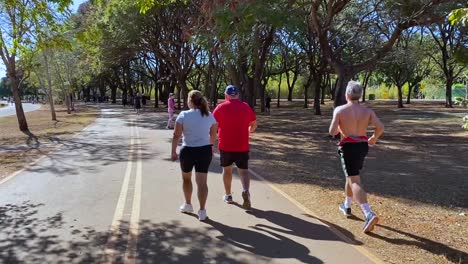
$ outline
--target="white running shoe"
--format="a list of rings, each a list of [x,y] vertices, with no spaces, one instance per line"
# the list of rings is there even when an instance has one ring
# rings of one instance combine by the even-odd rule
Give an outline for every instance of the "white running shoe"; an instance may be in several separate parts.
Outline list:
[[[206,210],[199,210],[198,213],[198,218],[200,221],[204,221],[208,218]]]
[[[193,213],[193,208],[191,204],[183,203],[185,204],[181,205],[179,209],[181,213]]]

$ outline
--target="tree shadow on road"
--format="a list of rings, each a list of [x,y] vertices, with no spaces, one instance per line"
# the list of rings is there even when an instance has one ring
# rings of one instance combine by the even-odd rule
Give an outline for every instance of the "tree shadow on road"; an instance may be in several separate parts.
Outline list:
[[[257,263],[267,263],[272,260],[265,257],[281,259],[286,257],[299,259],[306,263],[323,263],[310,255],[308,249],[290,240],[270,232],[274,238],[254,231],[237,229],[213,222],[209,225],[191,228],[184,226],[178,221],[172,221],[157,223],[147,220],[141,220],[139,224],[139,234],[137,248],[137,262],[143,263],[246,263],[252,259],[252,254],[241,249],[253,249],[252,253],[260,253],[255,258]],[[23,203],[0,205],[0,263],[16,264],[17,263],[100,263],[105,259],[105,249],[111,233],[106,230],[99,230],[82,224],[82,219],[70,220],[63,212],[49,213],[44,204],[27,201]],[[127,244],[129,222],[121,221],[116,240],[112,247],[117,253],[114,263],[122,263]],[[213,231],[213,226],[223,232],[224,236],[251,244],[247,248],[222,239],[210,236],[209,232]]]

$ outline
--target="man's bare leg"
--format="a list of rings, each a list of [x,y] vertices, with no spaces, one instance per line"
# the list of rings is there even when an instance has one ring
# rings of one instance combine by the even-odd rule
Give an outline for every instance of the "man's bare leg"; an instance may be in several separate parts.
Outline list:
[[[232,164],[231,166],[223,167],[223,179],[225,191],[226,196],[227,195],[231,195],[232,174]]]
[[[243,189],[242,195],[243,201],[243,208],[247,210],[251,210],[250,191],[249,193],[250,185],[250,178],[249,174],[248,169],[240,169],[238,168],[239,175],[241,180],[241,182]]]
[[[239,175],[241,180],[242,188],[243,186],[243,191],[249,191],[250,187],[250,178],[249,173],[247,169],[240,169],[238,168]]]
[[[348,176],[347,179],[347,184],[350,188],[351,190],[351,194],[354,194],[354,199],[361,205],[367,203],[367,195],[361,184],[360,176],[358,175],[356,176]],[[348,188],[347,186],[346,190],[347,197],[349,192]]]
[[[346,179],[345,188],[345,193],[346,197],[344,203],[344,207],[347,208],[351,208],[351,206],[353,198],[353,192],[351,186],[350,180]]]
[[[358,175],[356,176],[352,176],[348,177],[351,188],[354,195],[354,199],[359,203],[363,212],[365,216],[365,222],[363,230],[365,233],[373,231],[375,225],[378,223],[379,219],[372,211],[368,203],[367,199],[367,195],[365,191],[361,185],[360,176]]]

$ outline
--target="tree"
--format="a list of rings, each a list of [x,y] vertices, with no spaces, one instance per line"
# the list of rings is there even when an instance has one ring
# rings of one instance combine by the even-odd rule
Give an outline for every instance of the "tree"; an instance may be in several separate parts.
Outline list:
[[[66,9],[72,0],[55,0],[53,1],[39,0],[34,1],[24,0],[9,1],[0,1],[0,21],[2,21],[0,28],[0,56],[6,66],[7,76],[11,84],[11,88],[14,100],[19,127],[20,131],[28,131],[28,125],[21,102],[20,93],[20,86],[27,76],[23,74],[22,70],[18,66],[18,60],[20,59],[27,63],[28,58],[28,54],[36,45],[42,41],[44,32],[57,26],[61,19],[60,15],[66,13]]]
[[[400,0],[379,0],[361,1],[339,0],[313,0],[311,6],[310,15],[311,23],[319,39],[323,54],[335,71],[339,75],[337,87],[335,91],[335,107],[345,103],[345,89],[348,81],[360,72],[369,69],[387,55],[405,30],[417,26],[428,25],[442,20],[450,12],[455,1],[445,0],[416,0],[412,1]]]
[[[452,96],[452,88],[454,81],[462,72],[466,66],[460,63],[461,60],[468,61],[468,57],[465,56],[468,51],[468,34],[467,36],[468,29],[464,27],[457,27],[447,22],[443,23],[440,23],[428,28],[439,50],[440,57],[430,53],[428,54],[439,67],[445,77],[446,85],[446,100],[445,107],[453,107]]]
[[[398,90],[398,107],[403,109],[403,86],[408,83],[408,90],[407,103],[410,104],[411,93],[414,87],[420,83],[430,72],[431,64],[427,58],[427,54],[424,49],[425,48],[420,40],[422,36],[412,29],[403,33],[396,45],[394,49],[384,61],[381,65],[381,70],[387,78],[386,77],[387,82],[396,86]]]

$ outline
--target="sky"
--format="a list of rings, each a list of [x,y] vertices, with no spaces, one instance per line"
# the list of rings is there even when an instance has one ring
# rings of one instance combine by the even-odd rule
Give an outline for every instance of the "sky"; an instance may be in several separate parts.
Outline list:
[[[70,7],[70,8],[73,13],[77,11],[78,8],[81,3],[86,2],[86,0],[73,0],[73,4]],[[6,72],[5,66],[3,62],[4,61],[0,59],[0,78],[4,77],[6,74],[5,70]]]

